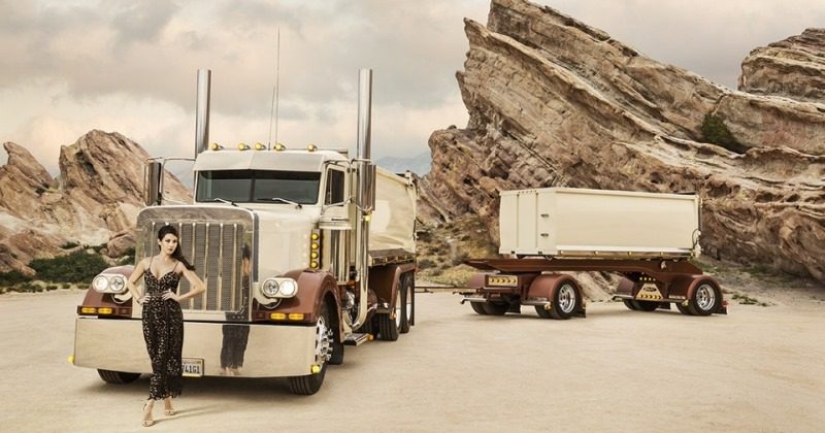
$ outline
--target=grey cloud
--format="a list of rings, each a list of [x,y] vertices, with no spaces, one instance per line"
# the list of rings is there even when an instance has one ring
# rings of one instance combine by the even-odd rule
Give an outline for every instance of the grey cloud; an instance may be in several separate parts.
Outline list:
[[[155,0],[153,1],[114,3],[110,12],[112,26],[117,35],[114,42],[116,52],[132,43],[153,43],[158,41],[160,34],[180,8],[177,2],[168,0]]]

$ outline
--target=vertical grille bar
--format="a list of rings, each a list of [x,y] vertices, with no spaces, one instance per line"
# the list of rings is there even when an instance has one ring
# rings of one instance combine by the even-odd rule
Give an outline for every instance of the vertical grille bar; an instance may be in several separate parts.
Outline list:
[[[238,312],[243,310],[244,291],[242,270],[243,262],[241,255],[244,243],[246,227],[242,224],[234,223],[212,223],[204,221],[184,221],[172,224],[178,229],[183,254],[196,268],[196,273],[205,284],[207,290],[205,294],[183,302],[181,306],[184,310]],[[155,250],[157,230],[168,222],[152,219],[142,224],[143,231],[136,243],[137,260],[157,254]],[[186,278],[181,278],[178,293],[184,294],[191,290],[191,286]]]

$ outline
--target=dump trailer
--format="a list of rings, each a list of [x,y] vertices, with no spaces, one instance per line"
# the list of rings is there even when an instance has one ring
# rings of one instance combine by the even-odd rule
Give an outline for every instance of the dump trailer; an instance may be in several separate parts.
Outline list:
[[[586,308],[580,283],[564,271],[598,271],[615,273],[622,276],[613,298],[622,301],[631,310],[651,311],[673,305],[683,314],[704,316],[716,313],[726,314],[726,302],[717,281],[704,273],[689,260],[699,256],[701,201],[697,195],[636,192],[567,188],[560,187],[509,191],[500,193],[500,253],[504,258],[466,260],[467,264],[483,271],[471,277],[461,303],[469,302],[476,313],[484,315],[503,315],[509,312],[519,312],[522,305],[534,306],[539,316],[547,318],[567,319],[575,315],[585,316]]]
[[[370,160],[371,70],[361,70],[359,90],[358,156],[350,160],[346,151],[322,150],[311,144],[304,149],[242,144],[232,150],[215,144],[207,146],[210,72],[199,71],[194,204],[166,204],[162,197],[163,161],[151,160],[146,163],[146,207],[139,212],[136,223],[136,262],[157,253],[157,232],[167,223],[177,228],[183,252],[207,287],[204,295],[182,302],[184,325],[183,368],[186,376],[286,377],[293,394],[313,394],[321,388],[328,366],[344,362],[344,344],[357,345],[373,339],[395,341],[414,324],[415,218],[416,191],[410,174],[398,175],[376,167]],[[125,284],[134,266],[109,268],[95,278],[77,312],[73,361],[76,366],[97,369],[104,382],[127,383],[152,370],[141,330],[142,307],[131,296]],[[186,293],[191,287],[183,278],[177,292]]]

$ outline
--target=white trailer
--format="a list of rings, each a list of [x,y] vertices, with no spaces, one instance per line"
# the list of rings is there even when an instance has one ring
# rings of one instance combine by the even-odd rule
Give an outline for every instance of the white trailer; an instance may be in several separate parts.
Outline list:
[[[462,302],[469,302],[478,314],[502,315],[508,312],[519,312],[522,305],[533,305],[540,316],[562,319],[585,314],[585,306],[579,284],[574,278],[558,271],[607,271],[623,275],[614,299],[621,300],[632,310],[650,311],[675,304],[682,314],[703,315],[726,312],[726,305],[718,284],[688,260],[700,255],[699,247],[701,199],[693,194],[669,194],[566,188],[544,188],[501,192],[500,205],[500,253],[511,258],[467,260],[467,264],[485,271],[472,277]]]

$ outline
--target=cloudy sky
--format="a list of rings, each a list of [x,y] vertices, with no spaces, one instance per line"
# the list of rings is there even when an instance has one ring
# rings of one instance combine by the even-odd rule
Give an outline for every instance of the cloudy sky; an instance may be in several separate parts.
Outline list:
[[[270,133],[272,95],[278,75],[279,105],[277,140],[289,146],[302,147],[311,142],[323,147],[355,149],[358,68],[374,69],[373,157],[411,157],[428,151],[427,140],[433,130],[466,125],[467,116],[455,79],[455,71],[462,69],[468,44],[463,32],[463,17],[486,23],[490,0],[97,0],[0,0],[0,142],[12,141],[24,146],[55,175],[60,146],[71,144],[89,130],[116,131],[138,142],[154,156],[191,157],[194,151],[195,95],[197,68],[212,69],[212,112],[210,141],[229,145],[275,141],[275,130]],[[547,5],[601,30],[655,59],[684,67],[728,87],[735,86],[742,60],[752,48],[801,33],[807,27],[825,27],[825,3],[821,0],[540,0],[535,3]],[[5,163],[5,152],[0,152],[0,163]]]

